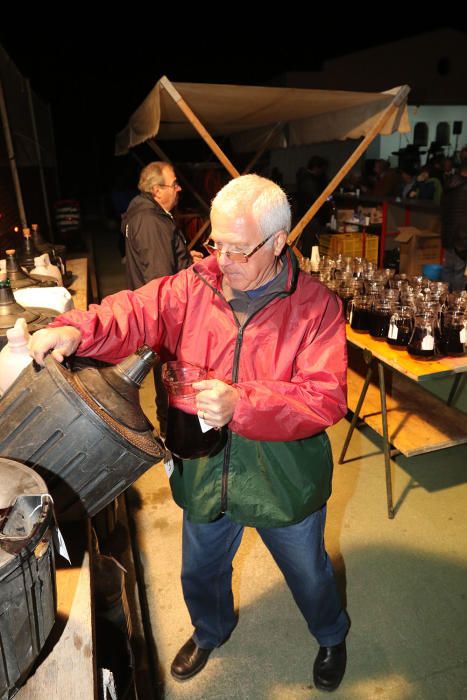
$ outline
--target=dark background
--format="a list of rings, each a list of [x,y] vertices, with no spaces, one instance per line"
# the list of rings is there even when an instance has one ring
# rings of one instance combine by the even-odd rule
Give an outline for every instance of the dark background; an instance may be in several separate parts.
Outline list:
[[[109,18],[98,22],[80,6],[62,6],[48,21],[41,12],[35,16],[24,7],[24,18],[1,23],[0,42],[24,76],[30,79],[32,88],[42,99],[51,104],[62,196],[85,197],[110,190],[115,179],[126,173],[130,180],[140,167],[134,159],[113,158],[114,137],[164,73],[173,81],[249,84],[275,84],[284,71],[318,71],[326,59],[442,27],[443,23],[407,21],[399,14],[383,18],[379,9],[377,18],[356,8],[346,18],[338,8],[330,8],[329,17],[314,18],[315,5],[306,16],[294,5],[294,17],[285,17],[280,12],[267,17],[267,22],[277,28],[270,32],[258,23],[253,25],[245,10],[236,5],[217,6],[215,11],[189,12],[175,3],[162,5],[153,12],[143,11],[135,4],[124,11],[108,9]],[[215,30],[206,32],[206,22],[215,24]]]

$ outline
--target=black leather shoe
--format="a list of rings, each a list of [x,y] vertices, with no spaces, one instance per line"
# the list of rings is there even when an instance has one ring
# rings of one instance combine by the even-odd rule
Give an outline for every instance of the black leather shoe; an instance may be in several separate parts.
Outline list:
[[[321,646],[314,663],[313,672],[313,679],[316,688],[325,691],[333,691],[338,688],[344,675],[346,667],[346,643],[344,641],[339,644],[334,646],[326,647]]]
[[[194,676],[202,670],[206,664],[213,649],[204,649],[197,646],[192,637],[180,649],[174,659],[171,666],[171,674],[177,681],[184,681],[189,679]]]

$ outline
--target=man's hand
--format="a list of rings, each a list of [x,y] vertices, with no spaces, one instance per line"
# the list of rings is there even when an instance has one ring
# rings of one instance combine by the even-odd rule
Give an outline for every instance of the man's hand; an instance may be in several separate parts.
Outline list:
[[[29,343],[29,352],[39,365],[44,365],[44,357],[49,350],[52,350],[52,354],[58,362],[63,362],[65,356],[71,355],[78,347],[81,340],[81,333],[77,328],[70,326],[62,326],[62,327],[42,329],[33,334]]]
[[[192,264],[193,264],[203,259],[204,258],[203,253],[200,252],[196,250],[190,250],[189,252],[192,258]]]
[[[209,425],[219,428],[229,423],[233,416],[236,404],[239,398],[239,392],[233,387],[217,379],[204,380],[193,383],[193,388],[199,392],[196,396],[196,403],[198,411],[198,415]]]

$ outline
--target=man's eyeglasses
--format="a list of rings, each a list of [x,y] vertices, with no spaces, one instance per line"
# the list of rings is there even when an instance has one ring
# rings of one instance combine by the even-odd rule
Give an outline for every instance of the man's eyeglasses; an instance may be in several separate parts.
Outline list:
[[[166,187],[174,189],[174,190],[180,187],[180,185],[178,181],[176,180],[171,184],[160,184],[156,186],[161,187]]]
[[[247,263],[249,258],[255,254],[260,249],[264,246],[266,242],[272,238],[275,234],[275,232],[266,238],[251,251],[249,253],[245,253],[236,251],[223,251],[211,238],[205,243],[203,245],[210,254],[220,256],[223,252],[232,262],[241,263]]]

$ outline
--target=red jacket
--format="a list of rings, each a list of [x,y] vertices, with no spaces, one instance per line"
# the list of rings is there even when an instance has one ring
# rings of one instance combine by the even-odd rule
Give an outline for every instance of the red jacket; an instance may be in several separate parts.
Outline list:
[[[216,259],[211,257],[175,275],[154,280],[134,292],[124,291],[105,298],[100,306],[92,305],[87,313],[75,310],[56,318],[52,326],[69,324],[79,327],[83,335],[78,354],[116,363],[144,344],[152,346],[164,360],[177,359],[208,368],[219,379],[234,383],[240,395],[229,429],[250,440],[289,441],[310,437],[336,422],[346,413],[346,350],[345,327],[340,300],[317,280],[302,272],[295,272],[290,252],[286,259],[289,269],[287,289],[255,314],[240,332],[234,314],[222,295],[221,275]],[[241,344],[236,381],[234,371],[236,347]]]
[[[318,282],[298,270],[295,256],[288,250],[284,257],[288,273],[286,288],[250,317],[241,329],[221,291],[221,275],[216,259],[211,257],[173,276],[157,279],[134,292],[126,291],[106,298],[100,306],[92,306],[88,312],[73,311],[56,319],[52,325],[72,324],[80,328],[84,336],[78,353],[117,363],[145,343],[156,349],[164,360],[180,359],[208,368],[220,379],[231,381],[240,393],[225,448],[212,456],[178,462],[169,479],[174,499],[186,512],[191,521],[203,523],[212,521],[225,511],[233,521],[256,527],[280,527],[299,522],[323,505],[331,494],[332,454],[325,429],[346,413],[346,352],[345,325],[339,299]]]

